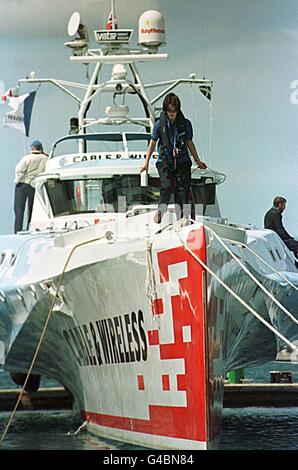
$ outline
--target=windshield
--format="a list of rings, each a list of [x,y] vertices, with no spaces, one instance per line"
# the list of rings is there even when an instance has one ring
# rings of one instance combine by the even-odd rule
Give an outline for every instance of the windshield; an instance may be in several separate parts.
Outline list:
[[[148,186],[144,187],[140,186],[140,174],[129,174],[127,175],[101,175],[101,177],[86,179],[63,180],[57,179],[50,179],[46,181],[45,186],[52,210],[54,216],[64,216],[82,213],[109,212],[126,212],[136,205],[141,205],[158,204],[160,192],[160,181],[158,177],[148,177]],[[207,184],[206,178],[192,179],[190,197],[193,204],[203,206],[203,212],[207,215],[218,216],[219,212],[215,196],[215,183]],[[171,194],[170,204],[174,204],[174,195]],[[208,205],[209,209],[205,212]]]
[[[140,175],[116,175],[93,179],[79,180],[68,180],[50,179],[44,184],[48,195],[54,216],[62,216],[81,213],[104,212],[125,212],[135,205],[142,204],[157,204],[159,198],[160,186],[158,178],[149,178],[149,183],[147,187],[140,187]]]

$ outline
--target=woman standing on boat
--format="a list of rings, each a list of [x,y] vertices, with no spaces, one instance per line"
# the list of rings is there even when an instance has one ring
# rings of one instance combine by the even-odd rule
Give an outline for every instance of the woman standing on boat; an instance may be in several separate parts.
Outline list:
[[[191,179],[191,167],[192,163],[189,154],[189,150],[194,158],[199,168],[204,169],[208,166],[200,159],[193,140],[193,131],[191,122],[185,118],[181,110],[181,103],[179,97],[173,93],[169,93],[165,98],[163,102],[163,110],[158,121],[154,125],[146,155],[146,159],[139,172],[148,171],[150,159],[158,141],[158,159],[156,165],[160,179],[160,194],[159,207],[154,219],[155,223],[160,223],[170,201],[172,193],[174,193],[174,201],[176,205],[177,220],[183,217],[183,207],[189,204],[189,199]]]

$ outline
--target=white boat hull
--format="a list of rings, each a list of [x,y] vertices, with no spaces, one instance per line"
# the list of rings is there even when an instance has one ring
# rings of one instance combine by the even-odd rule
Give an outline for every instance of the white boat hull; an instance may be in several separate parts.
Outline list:
[[[184,247],[177,236],[164,233],[153,238],[150,252],[146,248],[146,237],[119,240],[114,243],[102,242],[83,247],[82,252],[73,256],[62,282],[63,288],[55,305],[47,332],[34,369],[34,373],[54,377],[67,387],[74,396],[86,419],[91,433],[144,446],[165,449],[204,449],[216,447],[220,434],[225,372],[232,368],[269,361],[276,357],[278,345],[274,335],[261,324],[207,274],[200,264]],[[44,283],[51,287],[43,291],[38,282],[29,283],[22,289],[23,300],[11,300],[16,293],[7,291],[5,304],[11,320],[10,344],[7,348],[5,368],[12,371],[27,372],[57,286],[59,277],[52,272],[51,280]],[[248,301],[254,298],[254,307],[260,309],[265,320],[270,321],[270,315],[263,297],[257,295],[254,283],[243,275],[239,267],[216,241],[210,239],[203,225],[183,227],[181,234],[189,248]],[[52,270],[50,260],[57,251],[64,255],[56,263],[56,273],[60,273],[70,248],[59,240],[39,254],[33,254],[40,270]],[[29,285],[36,295],[29,306]],[[280,295],[281,287],[274,281],[267,280],[278,287],[276,294]],[[15,322],[17,310],[21,323]],[[148,298],[148,288],[151,293],[151,303]],[[91,256],[94,262],[87,262]],[[135,222],[131,219],[131,229]]]

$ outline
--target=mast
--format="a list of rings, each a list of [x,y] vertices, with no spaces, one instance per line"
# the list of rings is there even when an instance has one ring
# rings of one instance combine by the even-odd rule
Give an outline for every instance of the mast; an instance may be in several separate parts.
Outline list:
[[[74,38],[64,44],[72,50],[71,62],[81,64],[85,66],[92,65],[93,71],[88,83],[79,83],[49,78],[44,79],[32,78],[21,79],[18,83],[49,83],[57,87],[75,102],[78,107],[77,119],[78,124],[76,133],[84,134],[95,126],[106,125],[136,125],[145,128],[146,132],[150,132],[155,122],[157,112],[160,108],[156,105],[167,93],[181,84],[198,85],[198,92],[202,91],[204,87],[211,91],[212,82],[203,78],[198,80],[195,74],[191,74],[188,78],[181,78],[147,84],[143,83],[142,77],[138,70],[137,63],[142,62],[167,60],[168,54],[158,52],[160,47],[166,44],[165,37],[165,23],[162,14],[154,10],[144,12],[140,17],[138,23],[139,49],[131,49],[127,46],[130,42],[133,31],[132,29],[118,29],[115,11],[115,0],[111,0],[111,10],[109,16],[109,24],[114,29],[107,28],[94,31],[94,38],[99,48],[89,48],[89,37],[87,29],[82,22],[79,13],[75,12],[71,15],[68,25],[68,35]],[[97,113],[94,117],[88,117],[89,110],[96,97],[107,92],[112,96],[114,101],[104,110],[104,114]],[[130,95],[134,95],[141,103],[145,112],[145,116],[131,116],[129,108],[124,100]],[[110,78],[98,82],[104,65],[114,65]],[[163,89],[156,96],[151,97],[149,91],[155,87]],[[84,153],[86,147],[85,142],[82,138],[79,142],[79,152]],[[122,104],[116,104],[114,97],[122,100]],[[76,89],[78,93],[71,91],[72,87]],[[127,75],[129,71],[131,76]]]
[[[114,0],[111,0],[111,4],[112,20],[112,28],[114,31],[115,27],[115,9]]]

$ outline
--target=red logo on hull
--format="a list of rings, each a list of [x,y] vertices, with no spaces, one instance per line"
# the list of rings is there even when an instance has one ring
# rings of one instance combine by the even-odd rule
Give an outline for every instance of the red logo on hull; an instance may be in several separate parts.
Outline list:
[[[149,405],[149,420],[92,413],[87,412],[85,417],[95,424],[138,432],[196,441],[207,442],[207,384],[205,360],[206,355],[205,346],[204,304],[205,287],[203,277],[203,270],[200,264],[182,246],[162,251],[157,253],[158,264],[160,279],[160,285],[171,281],[171,269],[177,265],[182,265],[186,267],[186,276],[178,278],[178,289],[176,295],[171,295],[170,302],[171,318],[173,334],[173,342],[162,342],[162,330],[154,329],[148,331],[149,356],[151,348],[159,348],[160,363],[178,359],[184,361],[184,373],[178,373],[170,377],[168,373],[164,372],[160,374],[160,386],[163,393],[170,393],[172,388],[185,394],[185,406]],[[190,233],[187,240],[187,244],[204,263],[206,263],[206,247],[204,231],[203,227]],[[164,299],[156,299],[152,306],[152,314],[163,316],[165,309]],[[139,393],[146,391],[146,376],[140,375],[136,379]]]

